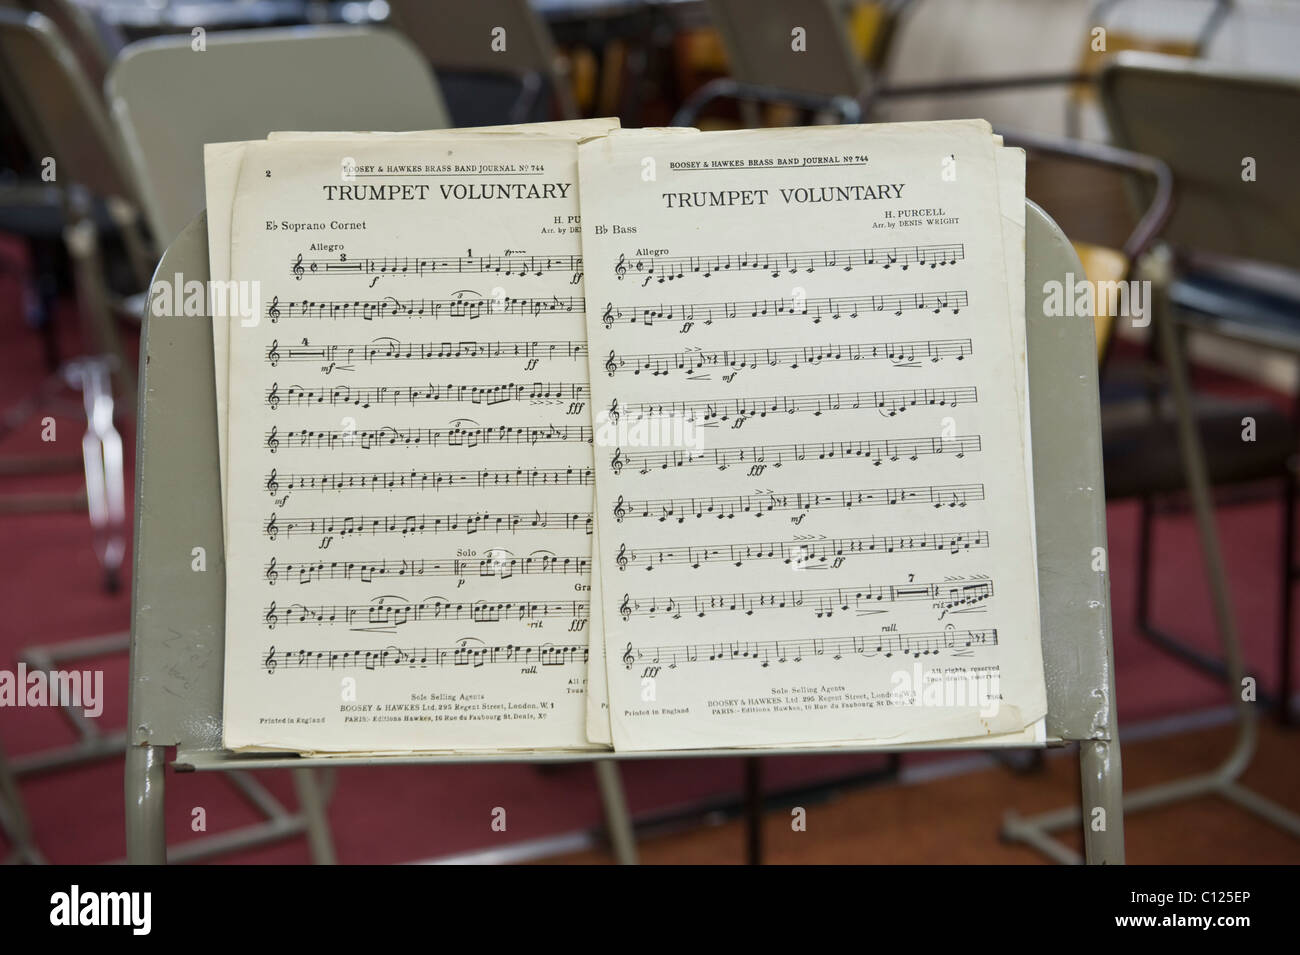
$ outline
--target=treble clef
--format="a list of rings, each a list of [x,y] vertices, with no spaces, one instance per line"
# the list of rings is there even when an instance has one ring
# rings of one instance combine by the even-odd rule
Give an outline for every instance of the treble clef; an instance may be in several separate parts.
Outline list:
[[[267,580],[270,585],[274,585],[278,580],[277,559],[272,557],[267,567],[265,574]]]
[[[269,364],[273,367],[277,367],[280,356],[278,349],[278,340],[273,340],[272,344],[268,350],[267,357]]]
[[[631,613],[630,594],[625,594],[618,611],[625,621],[629,620]]]
[[[273,496],[279,491],[278,474],[278,469],[273,468],[268,476],[265,486],[268,492]]]
[[[626,515],[626,511],[623,496],[619,495],[618,499],[615,505],[613,512],[616,521],[621,522]]]
[[[266,668],[268,673],[274,673],[278,665],[275,647],[272,645],[262,663]]]
[[[615,475],[621,474],[625,462],[621,452],[621,448],[616,448],[611,460],[611,469]]]
[[[614,321],[614,312],[612,307],[612,303],[608,303],[606,308],[602,316],[602,320],[606,328],[611,328]]]
[[[614,398],[611,403],[608,413],[608,417],[611,422],[617,424],[620,417],[620,413],[618,399]]]
[[[302,253],[299,253],[292,267],[292,273],[297,280],[301,280],[303,276],[304,270],[302,264],[303,257]]]
[[[278,322],[281,313],[278,304],[278,296],[275,296],[268,309],[268,317],[271,322],[274,323]]]
[[[277,622],[277,616],[276,612],[277,606],[275,601],[272,601],[264,618],[265,623],[269,629],[274,629]]]
[[[629,643],[626,648],[622,656],[622,661],[627,668],[630,669],[635,661],[635,657],[633,652],[631,643]]]
[[[615,353],[612,349],[605,364],[605,369],[609,376],[615,375],[618,366]]]
[[[279,446],[278,427],[273,425],[266,442],[268,448],[271,453],[276,453]]]
[[[621,543],[616,559],[616,563],[620,571],[625,570],[628,564],[628,560],[625,543]]]
[[[625,255],[621,253],[614,269],[616,275],[619,280],[623,279],[627,271],[627,267]]]
[[[270,518],[265,527],[266,536],[271,540],[276,541],[279,531],[275,513],[273,513]]]

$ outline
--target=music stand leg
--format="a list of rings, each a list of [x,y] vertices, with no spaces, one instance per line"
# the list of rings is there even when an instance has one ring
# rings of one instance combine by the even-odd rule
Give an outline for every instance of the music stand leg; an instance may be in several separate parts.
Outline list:
[[[164,802],[164,752],[160,747],[142,745],[126,747],[125,777],[126,831],[128,862],[132,864],[167,864]]]

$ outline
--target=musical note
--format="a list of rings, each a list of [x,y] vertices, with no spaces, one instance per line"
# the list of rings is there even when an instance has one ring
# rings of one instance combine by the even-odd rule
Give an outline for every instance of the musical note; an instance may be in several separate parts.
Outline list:
[[[271,584],[282,578],[304,586],[326,580],[360,581],[368,583],[381,579],[397,579],[431,577],[475,577],[508,580],[517,575],[583,575],[591,573],[591,559],[584,555],[562,556],[539,551],[518,557],[501,549],[494,549],[485,556],[472,558],[456,557],[385,559],[352,559],[310,560],[280,564],[272,557],[266,567],[265,575]]]
[[[742,349],[693,349],[675,352],[621,355],[611,350],[604,367],[608,376],[629,372],[633,375],[665,376],[677,372],[694,378],[714,370],[718,372],[779,367],[792,369],[817,367],[828,362],[880,360],[901,367],[919,367],[922,361],[937,362],[949,358],[961,361],[973,354],[971,339],[949,340],[836,344]]]
[[[770,317],[805,318],[817,325],[825,320],[856,319],[866,312],[892,311],[895,316],[901,316],[904,310],[924,311],[950,308],[954,316],[968,305],[968,294],[964,289],[937,293],[912,293],[816,298],[797,298],[747,301],[680,304],[607,306],[601,319],[606,328],[619,324],[651,326],[658,322],[683,324],[683,333],[695,325],[708,325],[721,320]]]
[[[759,445],[748,447],[717,447],[698,450],[679,450],[624,453],[617,448],[610,460],[610,470],[617,475],[626,467],[646,472],[684,467],[713,467],[722,470],[736,465],[781,468],[792,464],[850,458],[864,458],[875,466],[902,460],[915,461],[921,456],[951,454],[960,458],[981,450],[981,441],[978,434],[947,439],[931,437],[828,442],[801,444]]]
[[[868,248],[795,252],[783,251],[755,255],[713,254],[678,256],[648,254],[636,256],[630,260],[621,252],[614,268],[615,276],[621,281],[630,271],[646,277],[643,286],[653,280],[661,284],[696,275],[707,278],[719,272],[740,271],[765,271],[773,277],[799,272],[812,273],[819,267],[852,271],[854,266],[870,266],[880,264],[884,269],[897,264],[905,271],[910,264],[927,265],[932,269],[955,264],[964,259],[964,244],[956,243],[887,248]]]
[[[366,257],[349,260],[343,255],[339,259],[319,258],[304,260],[301,252],[289,267],[295,278],[302,279],[305,264],[315,276],[381,275],[394,278],[407,277],[416,278],[441,272],[484,273],[521,277],[553,272],[580,273],[583,267],[581,255],[520,255],[412,256]]]
[[[367,649],[310,649],[282,650],[277,654],[274,647],[261,661],[269,673],[275,673],[279,667],[290,670],[327,669],[335,670],[400,668],[421,669],[432,667],[477,667],[493,665],[560,667],[570,665],[585,665],[589,659],[588,646],[575,644],[488,644],[476,637],[463,637],[450,646],[397,647],[392,645]]]
[[[917,486],[889,488],[762,493],[749,495],[729,495],[625,501],[620,494],[614,513],[619,523],[626,517],[683,523],[688,519],[732,519],[738,515],[748,515],[760,518],[767,513],[783,511],[799,511],[870,506],[927,504],[935,508],[965,506],[968,502],[984,500],[984,484]]]
[[[501,512],[483,511],[475,512],[438,514],[338,515],[286,518],[279,522],[274,514],[264,529],[265,536],[272,540],[279,534],[289,537],[299,536],[348,537],[355,535],[397,534],[407,536],[419,534],[504,532],[513,533],[548,530],[581,530],[590,535],[592,531],[592,512]]]
[[[819,618],[832,616],[836,613],[869,611],[880,604],[904,601],[930,601],[941,617],[951,610],[974,606],[993,596],[993,583],[986,579],[949,578],[943,581],[830,588],[816,588],[752,592],[633,597],[625,594],[619,611],[625,620],[633,616],[665,616],[676,619],[686,616],[701,618],[716,612],[737,612],[750,615],[758,611],[795,609],[813,613]]]
[[[629,641],[622,655],[622,664],[629,670],[638,663],[657,661],[671,670],[688,663],[737,662],[756,662],[765,667],[773,663],[800,663],[807,659],[844,663],[858,658],[891,657],[896,654],[917,658],[949,651],[962,651],[999,646],[998,630],[993,628],[985,630],[949,630],[933,632],[840,636],[798,637],[759,640],[739,639],[689,644],[634,647]]]
[[[472,487],[476,488],[594,486],[594,474],[591,468],[573,466],[561,469],[520,468],[497,470],[475,469],[431,471],[348,471],[280,474],[273,468],[265,486],[274,496],[282,486],[286,490],[333,492],[366,491],[437,490],[449,487]]]
[[[988,548],[989,532],[979,530],[954,532],[938,532],[841,538],[828,538],[824,535],[805,535],[797,540],[743,543],[664,546],[631,546],[621,542],[616,561],[619,571],[631,566],[651,571],[658,566],[683,565],[696,569],[707,563],[727,563],[738,567],[753,561],[777,560],[799,569],[809,569],[821,566],[839,566],[855,557],[911,552],[945,552],[952,555]]]

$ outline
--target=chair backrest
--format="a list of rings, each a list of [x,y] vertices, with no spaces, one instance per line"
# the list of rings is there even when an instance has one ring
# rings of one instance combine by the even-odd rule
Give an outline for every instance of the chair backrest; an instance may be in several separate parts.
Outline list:
[[[109,66],[117,53],[125,44],[119,31],[106,21],[99,10],[76,0],[0,0],[0,5],[18,6],[43,14],[51,19],[77,58],[93,88],[100,91]]]
[[[1300,79],[1245,75],[1203,61],[1157,55],[1123,53],[1104,68],[1099,79],[1101,96],[1115,144],[1160,158],[1171,167],[1176,189],[1176,207],[1163,235],[1174,247],[1300,268],[1300,193],[1294,182],[1295,150],[1300,141]]]
[[[445,128],[448,115],[436,84],[418,49],[393,31],[356,27],[306,27],[207,34],[202,51],[193,48],[191,36],[153,38],[128,46],[111,69],[107,82],[108,101],[135,174],[139,193],[156,240],[165,247],[205,205],[203,151],[204,143],[261,139],[276,130],[353,130],[359,128],[392,131]]]
[[[857,96],[866,84],[867,73],[863,62],[854,54],[838,5],[831,0],[805,0],[796,4],[785,0],[706,0],[711,18],[722,38],[730,65],[731,76],[740,82],[831,96]]]
[[[390,0],[391,20],[423,52],[435,69],[518,74],[533,72],[550,75],[554,69],[556,52],[547,26],[526,0],[476,0],[472,4],[459,0]]]
[[[576,119],[578,115],[568,77],[546,24],[527,0],[474,0],[473,4],[459,0],[390,0],[391,20],[421,51],[436,71],[501,74],[517,77],[532,74],[546,77],[564,119]]]
[[[55,181],[61,184],[76,183],[103,197],[134,197],[128,165],[113,132],[102,98],[87,78],[80,63],[52,21],[44,15],[0,8],[0,92],[34,155],[55,159]]]

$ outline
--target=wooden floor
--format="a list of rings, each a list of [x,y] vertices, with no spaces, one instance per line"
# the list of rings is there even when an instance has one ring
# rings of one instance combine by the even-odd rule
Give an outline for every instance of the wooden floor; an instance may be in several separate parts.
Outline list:
[[[790,809],[767,813],[763,834],[767,864],[1042,863],[1047,860],[1029,848],[1001,843],[997,833],[1004,810],[1013,808],[1023,814],[1056,808],[1078,798],[1078,771],[1073,752],[1049,756],[1042,771],[1019,777],[1001,766],[919,783],[881,786],[851,792],[818,805],[807,805],[807,831],[792,831]],[[1300,840],[1215,797],[1132,815],[1126,819],[1127,856],[1129,864],[1300,864]],[[1134,743],[1122,747],[1126,791],[1212,769],[1232,747],[1233,729],[1223,726]],[[1259,793],[1300,814],[1300,730],[1283,730],[1270,722],[1262,725],[1259,753],[1242,781]],[[742,864],[744,827],[737,821],[640,842],[640,861],[645,864]],[[592,851],[546,860],[563,864],[603,864],[613,860],[607,851]],[[1082,839],[1071,831],[1064,840],[1078,850]]]

